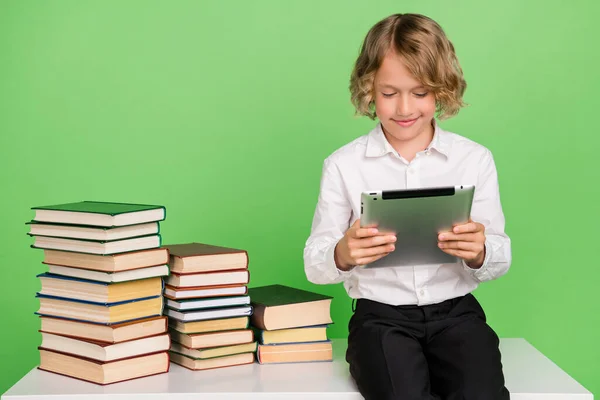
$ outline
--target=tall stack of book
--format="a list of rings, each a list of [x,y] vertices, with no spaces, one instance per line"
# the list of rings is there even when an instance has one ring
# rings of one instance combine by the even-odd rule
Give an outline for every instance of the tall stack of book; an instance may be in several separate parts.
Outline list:
[[[103,385],[169,371],[169,356],[170,338],[167,332],[167,319],[163,316],[162,277],[168,275],[168,250],[160,248],[159,221],[165,220],[165,208],[161,206],[86,201],[52,206],[34,207],[35,217],[30,223],[29,235],[34,236],[34,243],[31,247],[44,250],[44,262],[49,271],[38,275],[41,282],[41,290],[37,295],[41,304],[37,313],[41,320],[40,369]]]
[[[249,282],[248,257],[247,251],[243,250],[198,243],[166,245],[170,255],[170,274],[166,282],[165,291],[166,314],[169,318],[170,333],[172,342],[170,355],[171,361],[193,370],[204,370],[253,363],[257,344],[254,340],[254,333],[249,327],[249,318],[252,313],[247,286]]]
[[[333,297],[281,285],[270,285],[254,288],[250,288],[249,293],[254,310],[251,320],[259,343],[257,353],[258,362],[262,364],[271,363],[286,363],[332,361],[332,344],[326,333],[327,326],[332,323],[330,306]]]

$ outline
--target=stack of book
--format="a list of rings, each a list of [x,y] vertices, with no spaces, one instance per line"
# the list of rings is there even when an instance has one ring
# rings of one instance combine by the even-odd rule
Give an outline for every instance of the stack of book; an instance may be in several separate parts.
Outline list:
[[[251,320],[253,328],[259,343],[257,353],[258,362],[262,364],[271,363],[286,363],[332,361],[332,342],[328,339],[326,330],[328,325],[332,323],[331,314],[331,303],[332,297],[281,285],[271,285],[254,288],[250,288],[249,293],[254,310]]]
[[[169,322],[172,345],[170,355],[171,361],[193,370],[202,370],[253,363],[257,344],[254,340],[254,333],[249,327],[249,318],[252,313],[247,286],[249,281],[248,258],[248,251],[199,243],[165,245],[170,254],[170,274],[167,280],[164,293],[166,308],[165,313],[169,318]]]
[[[159,221],[165,220],[165,208],[160,206],[98,202],[79,202],[52,206],[34,207],[35,215],[28,234],[34,237],[33,248],[44,249],[43,263],[47,265],[48,272],[40,274],[41,290],[37,295],[41,304],[37,313],[41,320],[40,369],[103,385],[169,371],[169,356],[170,338],[167,332],[167,319],[163,316],[162,277],[168,275],[168,250],[160,248]]]

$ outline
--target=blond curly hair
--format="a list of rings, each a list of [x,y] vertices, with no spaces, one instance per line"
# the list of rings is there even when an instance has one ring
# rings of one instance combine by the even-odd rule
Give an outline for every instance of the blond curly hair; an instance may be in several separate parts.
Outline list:
[[[374,77],[388,51],[393,51],[402,58],[406,66],[413,76],[435,95],[436,103],[436,112],[439,119],[449,118],[457,114],[461,107],[466,105],[462,99],[466,86],[462,70],[455,53],[454,47],[439,24],[425,16],[417,14],[394,14],[376,23],[368,32],[352,72],[350,82],[351,100],[356,109],[356,113],[375,119],[374,100]]]

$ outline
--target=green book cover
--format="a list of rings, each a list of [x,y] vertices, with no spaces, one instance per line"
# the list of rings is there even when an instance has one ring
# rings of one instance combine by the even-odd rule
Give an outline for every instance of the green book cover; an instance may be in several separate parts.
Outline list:
[[[58,237],[52,236],[40,235],[36,235],[26,234],[32,237],[40,237],[57,239],[66,241],[79,242],[101,243],[102,244],[116,242],[123,242],[135,239],[151,237],[157,236],[159,240],[159,244],[157,248],[159,248],[162,242],[162,236],[159,234],[155,234],[138,236],[111,240],[96,240],[92,239],[70,238]],[[69,250],[52,249],[48,250],[68,251]],[[35,247],[34,245],[31,247]]]
[[[24,224],[31,225],[50,226],[69,227],[85,229],[92,229],[106,231],[121,229],[124,227],[120,226],[113,226],[109,227],[90,225],[73,224],[53,222],[41,222],[32,220]],[[150,221],[152,222],[147,222],[129,225],[126,227],[133,227],[143,225],[156,224],[157,234],[160,233],[160,226],[159,222],[155,221]]]
[[[96,214],[115,215],[165,208],[164,206],[156,205],[148,205],[124,203],[103,202],[91,201],[83,201],[81,202],[71,203],[56,205],[32,207],[32,210],[49,210],[56,211],[79,212]]]
[[[308,302],[324,300],[333,298],[330,296],[325,295],[277,284],[259,287],[249,288],[248,291],[252,304],[258,304],[266,306],[266,307]]]

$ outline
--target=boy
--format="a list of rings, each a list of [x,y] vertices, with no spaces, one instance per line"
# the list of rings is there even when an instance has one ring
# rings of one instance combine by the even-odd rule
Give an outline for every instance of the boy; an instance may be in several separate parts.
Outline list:
[[[349,325],[347,360],[359,391],[367,400],[404,399],[509,399],[504,383],[497,334],[487,325],[484,311],[471,293],[481,282],[497,278],[506,273],[511,263],[510,240],[504,231],[504,217],[500,202],[496,169],[490,150],[466,138],[443,130],[435,123],[435,113],[441,119],[455,115],[463,105],[462,98],[466,86],[453,46],[438,23],[424,16],[413,14],[395,14],[377,23],[367,34],[351,78],[351,96],[358,113],[381,121],[371,132],[342,147],[325,160],[320,192],[311,232],[304,251],[305,270],[308,280],[319,285],[343,282],[350,297],[358,301]],[[460,185],[473,183],[476,188],[469,222],[439,236],[439,249],[462,259],[460,263],[392,268],[360,268],[402,247],[393,235],[378,234],[377,228],[360,228],[360,195],[361,191]]]

